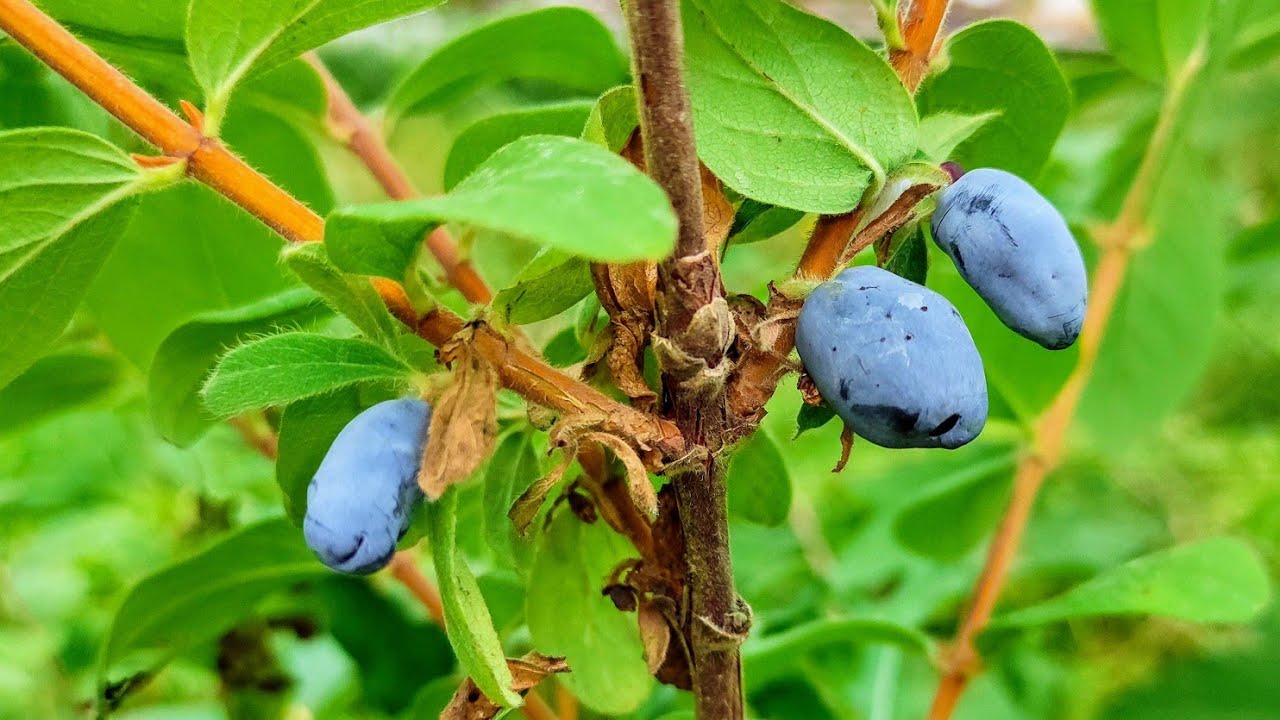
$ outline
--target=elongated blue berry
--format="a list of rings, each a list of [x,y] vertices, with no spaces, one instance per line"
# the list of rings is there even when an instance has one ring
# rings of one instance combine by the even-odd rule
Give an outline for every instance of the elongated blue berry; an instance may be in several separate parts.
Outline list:
[[[807,371],[826,401],[856,434],[878,445],[891,448],[959,447],[973,440],[984,427],[989,407],[982,361],[965,324],[952,304],[935,292],[882,269],[868,266],[849,269],[813,291],[805,302],[797,324],[796,346]]]
[[[1082,328],[1087,300],[1087,276],[1080,250],[1062,216],[1046,199],[1021,178],[999,169],[978,169],[965,174],[939,194],[938,207],[930,224],[938,246],[950,256],[961,274],[1006,326],[1050,349],[1063,349],[1074,343]]]
[[[431,406],[418,398],[404,398],[376,404],[356,416],[335,438],[308,488],[308,503],[303,528],[307,545],[326,566],[345,573],[368,574],[388,564],[409,524],[414,509],[424,497],[416,481],[431,415]]]

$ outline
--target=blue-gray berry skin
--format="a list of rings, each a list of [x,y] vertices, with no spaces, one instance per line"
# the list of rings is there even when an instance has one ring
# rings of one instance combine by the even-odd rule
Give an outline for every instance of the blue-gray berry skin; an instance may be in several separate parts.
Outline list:
[[[1087,274],[1080,250],[1061,214],[1027,182],[1012,174],[998,169],[979,169],[967,173],[941,192],[931,226],[936,243],[951,258],[963,277],[1008,328],[1050,349],[1063,349],[1074,343],[1083,325],[1087,299]]]
[[[856,434],[878,445],[891,448],[959,447],[975,439],[985,425],[988,411],[988,397],[982,361],[966,325],[953,305],[934,291],[874,266],[852,267],[813,291],[805,302],[797,324],[796,345],[807,372],[827,402]]]
[[[431,406],[418,398],[404,398],[376,404],[356,416],[335,438],[309,486],[307,510],[303,526],[306,543],[323,563],[334,570],[355,574],[370,574],[388,564],[409,524],[413,511],[424,497],[416,481],[431,415]]]

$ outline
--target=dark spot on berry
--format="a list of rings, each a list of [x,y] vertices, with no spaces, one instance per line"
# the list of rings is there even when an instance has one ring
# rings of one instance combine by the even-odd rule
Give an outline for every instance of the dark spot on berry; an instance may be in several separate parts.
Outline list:
[[[926,306],[921,306],[920,310],[923,312],[927,312],[928,311],[928,307]]]
[[[963,273],[965,269],[965,263],[961,252],[958,246],[953,244],[951,246],[951,250],[954,261],[960,271]]]
[[[844,401],[848,402],[850,398],[850,395],[848,379],[841,379],[839,386],[839,395]]]
[[[912,340],[914,335],[908,334],[905,335],[905,340],[908,341]]]
[[[890,414],[891,425],[895,431],[900,434],[907,434],[913,430],[919,418],[919,412],[909,413],[901,409],[893,408]]]
[[[942,422],[929,432],[930,437],[938,437],[953,429],[958,423],[961,418],[961,414],[955,413],[946,418]]]
[[[837,352],[837,348],[836,346],[832,346],[831,348],[831,352],[835,353]]]
[[[886,337],[881,337],[879,340],[880,343],[882,343],[886,342]]]
[[[987,193],[979,193],[969,197],[967,207],[968,213],[985,212],[990,213],[995,197]]]

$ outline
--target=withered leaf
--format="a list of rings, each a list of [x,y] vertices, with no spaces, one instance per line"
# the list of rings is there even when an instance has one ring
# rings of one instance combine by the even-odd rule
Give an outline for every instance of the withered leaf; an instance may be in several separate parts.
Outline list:
[[[656,675],[665,662],[670,645],[672,632],[667,619],[658,605],[652,602],[643,602],[638,609],[638,625],[647,665],[650,673]]]
[[[840,474],[848,464],[855,439],[855,436],[851,428],[846,424],[844,427],[840,438],[842,447],[841,456],[832,472]]]
[[[725,196],[721,188],[720,182],[705,165],[700,164],[701,181],[704,204],[703,214],[704,222],[704,235],[708,252],[714,257],[719,257],[721,249],[728,237],[733,225],[735,213],[733,206]]]
[[[592,432],[584,435],[582,439],[598,443],[610,449],[623,464],[627,473],[628,486],[632,500],[638,509],[651,521],[657,518],[658,503],[656,494],[644,464],[634,449],[619,437],[607,433]]]
[[[453,365],[452,380],[435,405],[418,480],[420,487],[429,499],[436,500],[452,485],[466,478],[486,460],[493,448],[497,436],[496,397],[499,385],[496,370],[464,342],[454,342],[441,349],[442,359]]]
[[[462,683],[440,716],[440,720],[492,720],[504,709],[490,701],[475,685],[470,678],[466,678]],[[512,689],[518,693],[525,693],[538,685],[547,677],[553,674],[568,672],[570,668],[563,658],[544,656],[534,651],[518,659],[508,659],[507,663],[513,677]]]
[[[515,502],[509,511],[508,516],[519,534],[523,536],[527,534],[529,529],[551,490],[558,484],[573,462],[574,454],[567,449],[562,449],[562,460],[547,475],[533,483]]]

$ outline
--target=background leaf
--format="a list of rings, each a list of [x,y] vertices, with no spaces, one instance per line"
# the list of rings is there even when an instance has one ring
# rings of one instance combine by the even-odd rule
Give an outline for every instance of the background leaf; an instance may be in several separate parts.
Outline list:
[[[348,207],[330,215],[325,238],[333,262],[349,272],[400,278],[415,255],[423,233],[441,221],[452,221],[501,232],[590,259],[616,262],[663,257],[674,246],[675,220],[668,201],[658,186],[620,157],[581,140],[550,136],[533,136],[520,139],[499,150],[448,195],[407,201]]]
[[[965,556],[994,528],[1007,503],[1013,468],[1017,459],[1016,454],[1011,450],[993,457],[958,468],[929,486],[926,492],[906,505],[894,521],[894,537],[902,546],[915,553],[941,561],[955,561]]]
[[[589,262],[557,250],[543,250],[516,277],[509,286],[498,292],[493,301],[493,307],[506,321],[517,324],[525,324],[550,318],[575,305],[595,289]]]
[[[749,682],[761,686],[792,671],[797,657],[826,646],[856,644],[888,644],[921,653],[927,653],[931,647],[927,636],[917,630],[885,620],[866,618],[825,618],[749,642],[743,649],[743,672]]]
[[[991,167],[1004,169],[1029,180],[1036,179],[1065,123],[1070,106],[1070,91],[1052,53],[1034,32],[1018,23],[1004,19],[972,24],[949,38],[944,49],[949,61],[946,70],[925,80],[917,98],[922,115],[945,113],[980,115],[996,111],[999,115],[985,123],[955,149],[948,157],[968,169]]]
[[[608,90],[598,98],[588,117],[582,132],[582,139],[602,146],[613,152],[619,152],[626,144],[639,124],[638,109],[633,86],[623,85]]]
[[[777,526],[786,522],[790,510],[792,493],[791,480],[785,461],[774,440],[765,431],[759,431],[746,440],[734,453],[730,461],[727,478],[729,511],[732,516],[766,526]]]
[[[867,188],[909,157],[916,149],[916,116],[909,95],[885,60],[839,27],[801,11],[780,0],[685,0],[686,65],[700,156],[715,175],[731,189],[761,202],[813,212],[840,213],[854,208]]]
[[[8,385],[0,389],[0,433],[11,432],[59,414],[93,405],[110,396],[123,382],[123,369],[118,358],[87,348],[76,347],[63,349],[39,359]]]
[[[160,346],[152,363],[148,378],[148,397],[152,418],[163,437],[180,446],[187,446],[198,439],[218,419],[205,409],[200,390],[207,376],[224,353],[250,336],[297,328],[326,314],[326,309],[309,289],[300,288],[287,291],[243,307],[203,314],[175,330]]]
[[[583,131],[584,124],[595,106],[590,101],[572,101],[517,110],[488,116],[467,127],[454,141],[444,170],[444,186],[446,190],[453,188],[500,148],[515,140],[528,135],[558,135],[577,138]]]
[[[0,339],[0,388],[9,382],[45,352],[63,332],[91,282],[132,217],[134,203],[129,199],[137,190],[143,174],[120,150],[85,132],[44,128],[0,133],[0,311],[7,325]]]
[[[1254,619],[1271,601],[1271,587],[1266,571],[1255,551],[1242,541],[1230,538],[1210,538],[1145,556],[1108,571],[1046,602],[997,617],[993,622],[994,627],[1041,625],[1075,618],[1115,615],[1155,615],[1197,622],[1240,623]]]
[[[210,105],[209,109],[220,116],[234,87],[252,71],[269,70],[307,51],[354,30],[417,11],[437,4],[442,0],[371,0],[354,4],[340,0],[192,0],[187,18],[186,41],[192,67]]]
[[[404,382],[411,371],[404,363],[376,345],[361,339],[343,339],[315,334],[296,332],[275,335],[237,347],[224,356],[206,382],[202,391],[207,409],[218,416],[225,417],[249,410],[287,403],[364,382],[380,382],[392,385]]]
[[[136,653],[148,652],[149,664],[138,667],[130,666],[127,670],[151,669],[186,648],[215,636],[252,612],[267,596],[293,584],[327,572],[306,547],[298,530],[282,518],[255,523],[223,538],[189,558],[145,578],[132,588],[117,612],[102,652],[99,674],[100,684],[108,681],[117,666],[127,665]]]
[[[499,564],[521,572],[527,572],[533,545],[526,539],[519,537],[508,514],[514,502],[542,473],[538,456],[534,451],[530,434],[522,431],[513,431],[504,436],[498,445],[485,471],[483,497],[485,539]]]
[[[556,513],[539,541],[527,584],[526,615],[533,642],[542,652],[565,657],[573,671],[561,680],[588,707],[600,713],[617,714],[634,711],[648,695],[653,683],[646,666],[634,616],[622,613],[600,592],[617,564],[633,554],[628,542],[601,522],[589,525],[581,522],[566,509]]]
[[[573,7],[552,7],[497,20],[458,37],[437,50],[409,73],[393,92],[388,102],[387,115],[392,122],[406,115],[427,110],[445,101],[477,88],[516,78],[539,80],[587,96],[597,96],[605,90],[628,81],[628,67],[611,34],[592,13]]]

